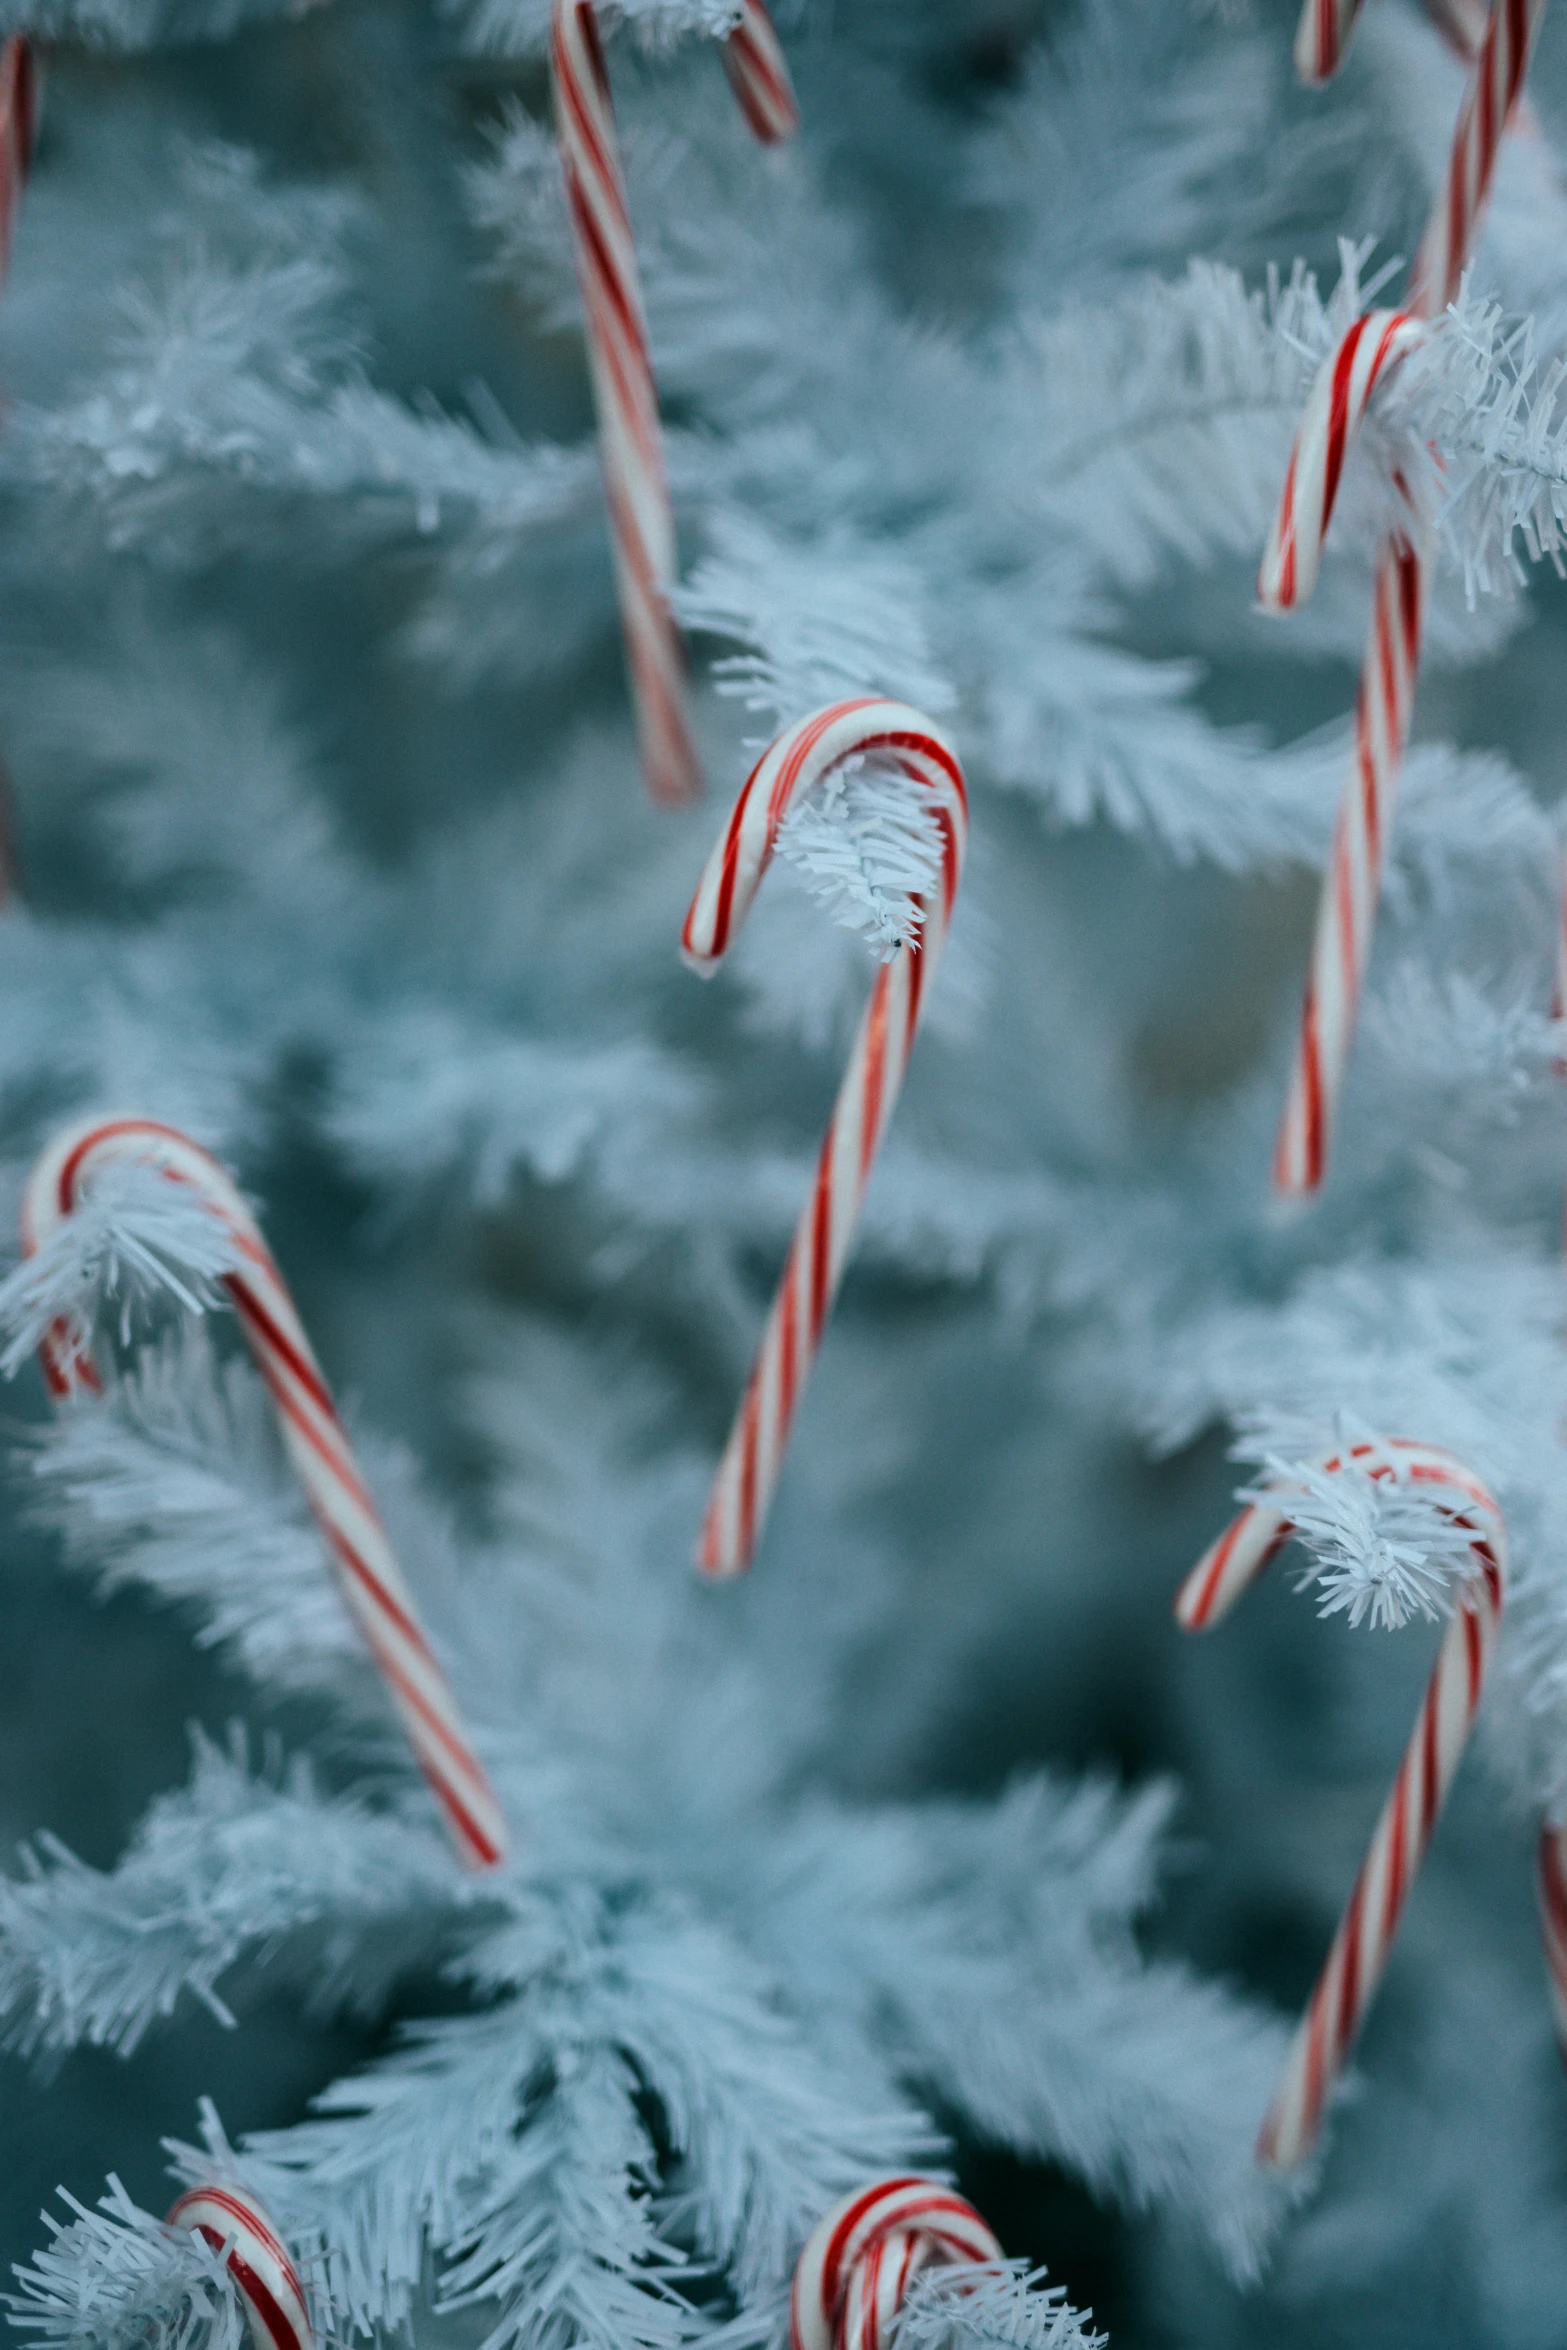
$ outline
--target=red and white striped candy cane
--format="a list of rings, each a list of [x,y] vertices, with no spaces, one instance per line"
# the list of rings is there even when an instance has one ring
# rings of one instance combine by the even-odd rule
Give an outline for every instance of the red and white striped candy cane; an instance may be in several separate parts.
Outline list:
[[[822,1145],[815,1182],[803,1209],[750,1378],[715,1479],[698,1541],[697,1564],[706,1573],[725,1576],[749,1567],[775,1489],[796,1411],[843,1271],[874,1160],[898,1098],[934,966],[944,944],[962,871],[967,837],[967,792],[957,757],[941,733],[919,712],[897,702],[869,698],[832,705],[786,729],[766,751],[748,779],[702,874],[681,938],[686,961],[708,976],[738,933],[773,854],[779,830],[791,807],[845,761],[872,752],[884,755],[930,795],[943,846],[938,887],[919,899],[919,936],[880,967]]]
[[[677,572],[676,537],[666,475],[656,392],[609,84],[592,0],[554,0],[551,48],[557,130],[599,429],[600,452],[643,771],[654,799],[670,805],[688,801],[701,790],[700,764],[690,728],[684,648],[668,601]],[[759,138],[770,144],[790,135],[798,120],[783,56],[762,0],[743,0],[741,20],[725,45],[725,64],[747,120]]]
[[[1274,1186],[1287,1194],[1308,1194],[1320,1187],[1369,953],[1418,668],[1423,602],[1422,556],[1407,534],[1395,530],[1382,549],[1376,568],[1371,635],[1357,698],[1351,771],[1341,800],[1314,936],[1297,1048],[1273,1162]],[[1455,294],[1489,189],[1502,132],[1516,106],[1546,0],[1495,0],[1459,120],[1444,185],[1417,255],[1407,312],[1425,320],[1440,315]]]
[[[1545,11],[1545,0],[1495,0],[1460,114],[1443,187],[1432,210],[1411,272],[1409,306],[1427,317],[1438,317],[1456,296],[1489,194],[1500,144],[1521,96],[1531,54]]]
[[[724,43],[723,58],[730,83],[751,130],[762,144],[779,144],[793,135],[800,125],[797,104],[784,55],[764,0],[742,0],[740,19]]]
[[[1382,1448],[1363,1444],[1324,1456],[1319,1466],[1334,1473],[1353,1461],[1375,1478],[1398,1477],[1429,1488],[1459,1527],[1472,1534],[1473,1567],[1441,1644],[1415,1726],[1258,2138],[1258,2159],[1282,2168],[1303,2160],[1316,2140],[1329,2090],[1352,2045],[1383,1973],[1404,1903],[1429,1841],[1470,1732],[1502,1613],[1506,1567],[1506,1529],[1495,1498],[1460,1462],[1436,1448],[1396,1439]],[[1290,1538],[1287,1494],[1277,1502],[1256,1501],[1243,1511],[1193,1570],[1176,1598],[1176,1618],[1186,1630],[1204,1630],[1220,1620]]]
[[[1316,374],[1293,445],[1282,494],[1259,569],[1256,594],[1264,609],[1283,613],[1308,600],[1318,579],[1323,543],[1333,510],[1349,447],[1376,388],[1390,368],[1425,337],[1427,323],[1408,312],[1386,310],[1367,313],[1354,322]]]
[[[791,2294],[791,2350],[884,2350],[910,2280],[923,2269],[937,2263],[972,2265],[1001,2262],[1002,2248],[979,2213],[948,2186],[919,2177],[894,2177],[852,2191],[816,2225],[798,2259]]]
[[[66,1129],[47,1146],[29,1177],[21,1206],[21,1238],[27,1256],[38,1250],[109,1167],[130,1162],[153,1165],[171,1181],[188,1186],[228,1231],[245,1263],[225,1279],[247,1342],[276,1410],[283,1440],[334,1562],[344,1597],[385,1680],[409,1741],[464,1861],[480,1869],[504,1859],[509,1839],[499,1802],[464,1730],[454,1698],[429,1642],[289,1293],[243,1196],[219,1162],[180,1132],[158,1122],[127,1116],[89,1119]],[[55,1324],[40,1347],[46,1383],[58,1399],[101,1385],[94,1367],[70,1325]]]
[[[6,274],[36,137],[39,95],[39,84],[35,54],[27,40],[14,35],[0,44],[0,282]],[[0,766],[0,907],[9,901],[18,885],[11,788],[4,770]]]
[[[195,2187],[179,2197],[168,2213],[167,2224],[199,2235],[225,2259],[249,2321],[254,2350],[313,2350],[314,2337],[304,2290],[296,2268],[278,2232],[258,2201],[237,2187],[206,2184]]]
[[[1344,60],[1363,0],[1304,0],[1292,55],[1299,78],[1310,85],[1324,82],[1337,73]]]
[[[1558,2044],[1567,2062],[1567,1825],[1551,1825],[1548,1821],[1541,1829],[1537,1847],[1537,1891],[1542,1940]]]
[[[7,269],[25,182],[30,167],[36,136],[39,91],[35,56],[27,40],[13,35],[0,44],[0,277]]]

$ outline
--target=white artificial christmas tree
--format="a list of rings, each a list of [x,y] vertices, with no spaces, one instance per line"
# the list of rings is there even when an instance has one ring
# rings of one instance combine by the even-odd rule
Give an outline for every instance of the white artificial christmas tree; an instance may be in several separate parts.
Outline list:
[[[402,1746],[235,1335],[202,1212],[127,1180],[13,1283],[4,1649],[41,1643],[5,1734],[7,1826],[35,1840],[0,1892],[18,2320],[40,2341],[233,2350],[240,2319],[220,2263],[161,2229],[159,2134],[207,2132],[175,2172],[233,2165],[290,2237],[330,2330],[549,2349],[777,2340],[792,2261],[814,2220],[861,2177],[956,2164],[1014,2252],[1133,2342],[1554,2344],[1567,2275],[1567,2123],[1528,1883],[1534,1821],[1567,1796],[1567,1593],[1557,797],[1567,329],[1567,29],[1548,21],[1463,297],[1380,396],[1349,464],[1315,601],[1282,625],[1252,610],[1252,579],[1311,376],[1361,306],[1392,299],[1444,163],[1465,69],[1412,0],[1369,0],[1344,75],[1320,93],[1291,79],[1291,11],[1116,0],[832,0],[780,13],[804,127],[774,155],[751,142],[710,49],[732,11],[706,0],[606,11],[609,57],[667,435],[708,799],[678,815],[649,806],[637,770],[544,62],[544,0],[278,8],[216,0],[3,0],[0,29],[52,42],[42,131],[0,308],[0,719],[22,883],[0,922],[0,1143],[12,1189],[65,1118],[123,1107],[182,1126],[236,1168],[288,1277],[515,1832],[495,1879],[465,1876]],[[933,871],[934,829],[872,769],[797,814],[730,968],[703,990],[676,952],[690,890],[760,741],[824,701],[895,694],[941,722],[969,779],[971,852],[953,931],[752,1578],[714,1589],[691,1572],[694,1535],[867,986]],[[1302,1516],[1322,1626],[1289,1567],[1202,1645],[1170,1623],[1173,1590],[1253,1474],[1294,1477],[1345,1427],[1451,1447],[1506,1511],[1514,1581],[1480,1727],[1318,2167],[1284,2179],[1254,2163],[1255,2131],[1415,1706],[1464,1547],[1409,1497],[1342,1479]],[[1267,1173],[1392,467],[1417,482],[1441,555],[1381,928],[1326,1190],[1284,1219]],[[1080,2318],[1042,2283],[1004,2270],[967,2297],[930,2280],[906,2314],[905,2350],[1069,2350]],[[24,1363],[62,1298],[96,1316],[106,1393],[53,1413]],[[1086,2268],[1091,2202],[1109,2213],[1110,2308]],[[36,2201],[59,2178],[76,2198],[40,2251]]]

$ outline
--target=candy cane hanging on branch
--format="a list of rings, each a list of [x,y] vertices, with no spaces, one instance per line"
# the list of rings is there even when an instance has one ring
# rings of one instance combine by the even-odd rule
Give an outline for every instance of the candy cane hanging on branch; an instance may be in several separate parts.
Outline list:
[[[962,872],[967,836],[967,791],[956,756],[940,732],[919,712],[896,702],[868,698],[827,707],[780,734],[755,767],[701,876],[682,934],[683,955],[702,976],[710,975],[737,935],[772,857],[788,811],[845,762],[873,752],[893,762],[932,810],[939,831],[942,863],[938,884],[917,901],[918,934],[879,969],[822,1146],[814,1184],[803,1209],[758,1354],[714,1482],[699,1538],[696,1562],[705,1573],[728,1576],[749,1566],[767,1514],[801,1398],[847,1258],[874,1159],[895,1108],[933,971],[944,944]]]
[[[1310,1194],[1322,1180],[1369,954],[1419,664],[1426,560],[1414,515],[1388,533],[1375,567],[1372,628],[1355,709],[1352,765],[1338,811],[1316,926],[1294,1062],[1274,1157],[1273,1184],[1287,1194]],[[1495,0],[1463,105],[1445,177],[1417,254],[1398,331],[1406,350],[1419,324],[1441,315],[1456,293],[1491,186],[1500,140],[1517,107],[1546,0]],[[1347,336],[1312,388],[1302,440],[1344,365]],[[1307,509],[1297,524],[1321,540],[1338,475],[1329,465],[1319,513]],[[1284,537],[1303,451],[1298,440],[1274,536]],[[1329,412],[1328,450],[1339,455],[1364,406],[1349,420]],[[1265,603],[1273,582],[1266,557],[1259,589]],[[1278,610],[1303,599],[1303,590],[1273,599]]]
[[[179,2197],[167,2215],[167,2225],[199,2235],[225,2262],[249,2324],[252,2350],[314,2350],[314,2338],[305,2291],[294,2263],[270,2218],[253,2196],[232,2184],[207,2183],[194,2187]]]
[[[551,54],[557,131],[599,431],[600,454],[643,772],[653,798],[668,805],[688,801],[701,790],[700,765],[690,728],[684,647],[668,602],[677,571],[676,540],[643,303],[608,80],[593,0],[553,0]],[[724,45],[725,66],[746,120],[759,140],[771,145],[790,137],[799,122],[785,62],[763,0],[743,0],[737,24]]]
[[[1400,1479],[1425,1491],[1470,1538],[1471,1567],[1444,1637],[1411,1737],[1258,2138],[1258,2159],[1281,2168],[1300,2163],[1314,2145],[1331,2085],[1350,2051],[1386,1964],[1405,1900],[1429,1842],[1475,1718],[1504,1603],[1507,1535],[1499,1506],[1482,1483],[1451,1455],[1432,1447],[1397,1439],[1381,1447],[1362,1443],[1324,1456],[1317,1465],[1327,1474],[1341,1473],[1351,1465],[1377,1480]],[[1220,1621],[1292,1536],[1287,1494],[1254,1502],[1236,1518],[1184,1582],[1175,1602],[1176,1619],[1185,1631],[1207,1630]]]
[[[931,2179],[902,2176],[882,2179],[851,2192],[819,2221],[801,2251],[793,2279],[790,2309],[791,2350],[889,2350],[899,2308],[914,2277],[933,2264],[975,2266],[1002,2262],[1002,2248],[979,2212],[951,2188]]]
[[[242,1195],[220,1163],[177,1129],[139,1117],[97,1117],[68,1128],[48,1145],[29,1176],[21,1207],[23,1253],[31,1257],[50,1239],[107,1170],[130,1163],[144,1165],[191,1192],[227,1232],[240,1263],[223,1277],[249,1348],[275,1408],[282,1440],[328,1548],[345,1601],[358,1624],[461,1857],[473,1868],[490,1868],[506,1856],[508,1831],[497,1797],[464,1729],[452,1693],[430,1644],[288,1290]],[[61,1400],[102,1384],[80,1333],[59,1321],[46,1332],[39,1349],[48,1389]]]

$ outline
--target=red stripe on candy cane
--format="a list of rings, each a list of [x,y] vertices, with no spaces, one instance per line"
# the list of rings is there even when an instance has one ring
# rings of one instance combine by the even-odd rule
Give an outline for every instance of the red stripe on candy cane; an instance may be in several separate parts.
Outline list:
[[[1402,1478],[1430,1489],[1454,1523],[1471,1535],[1472,1567],[1444,1637],[1407,1747],[1258,2138],[1259,2161],[1288,2168],[1303,2160],[1315,2143],[1329,2091],[1358,2034],[1385,1967],[1405,1900],[1433,1831],[1476,1715],[1504,1604],[1506,1532],[1499,1506],[1481,1481],[1441,1449],[1398,1439],[1380,1446],[1361,1444],[1322,1456],[1319,1468],[1336,1474],[1351,1462],[1376,1479]],[[1183,1630],[1203,1630],[1220,1621],[1291,1536],[1287,1494],[1249,1504],[1184,1581],[1174,1607]],[[1547,1923],[1553,1984],[1562,1987]]]
[[[1309,84],[1321,83],[1336,74],[1344,60],[1362,0],[1305,0],[1298,26],[1294,48],[1294,62],[1299,79]]]
[[[1558,2044],[1567,2062],[1567,1824],[1545,1824],[1541,1829],[1537,1850],[1537,1890],[1542,1940]]]
[[[1343,64],[1363,0],[1305,0],[1296,35],[1294,61],[1299,79],[1309,84],[1320,84],[1331,78]],[[1449,46],[1465,63],[1472,61],[1483,41],[1486,25],[1485,0],[1426,0],[1426,13]]]
[[[474,1868],[492,1867],[505,1857],[509,1838],[498,1799],[461,1723],[454,1697],[421,1623],[292,1300],[243,1197],[219,1163],[176,1129],[139,1118],[96,1118],[64,1132],[40,1156],[24,1193],[21,1222],[24,1252],[34,1254],[107,1167],[132,1161],[152,1165],[171,1181],[189,1186],[232,1236],[245,1265],[224,1277],[247,1343],[278,1416],[283,1441],[337,1570],[339,1586],[384,1679],[409,1741],[463,1859]],[[62,1399],[101,1382],[72,1330],[56,1323],[42,1343],[43,1366],[51,1392]]]
[[[700,765],[689,721],[684,647],[669,604],[677,569],[677,547],[645,318],[607,75],[592,0],[553,0],[551,45],[557,136],[586,332],[618,594],[644,776],[654,800],[671,805],[691,800],[701,789]],[[798,120],[787,69],[763,0],[741,0],[740,19],[724,47],[726,69],[748,123],[759,139],[772,145],[792,134]]]
[[[1382,871],[1411,716],[1419,659],[1423,602],[1423,557],[1409,530],[1391,533],[1376,562],[1371,633],[1356,703],[1351,773],[1339,809],[1317,921],[1292,1073],[1274,1155],[1273,1182],[1283,1194],[1308,1195],[1321,1185],[1372,942]],[[1456,292],[1489,192],[1502,135],[1517,107],[1546,0],[1494,0],[1457,127],[1446,175],[1416,257],[1407,312],[1383,315],[1396,323],[1388,361],[1406,347],[1419,322],[1439,316]],[[1312,500],[1288,483],[1259,584],[1266,596],[1271,557],[1277,556],[1277,609],[1302,600],[1310,584],[1285,583],[1285,534],[1296,557],[1319,549],[1332,494]],[[1319,375],[1301,432],[1306,438],[1314,407],[1332,403]]]
[[[729,1575],[749,1567],[768,1511],[801,1397],[851,1245],[871,1170],[902,1086],[927,980],[944,944],[962,871],[967,835],[967,790],[954,752],[928,719],[902,704],[865,698],[829,706],[780,734],[752,771],[701,876],[682,934],[684,958],[700,973],[709,975],[737,935],[773,854],[781,825],[791,806],[850,758],[876,751],[895,760],[909,780],[931,791],[943,845],[940,884],[920,899],[918,937],[879,969],[822,1145],[815,1179],[798,1224],[757,1356],[713,1486],[698,1541],[696,1562],[705,1574]]]
[[[166,2225],[200,2235],[225,2260],[249,2320],[255,2350],[313,2350],[314,2339],[304,2288],[292,2260],[262,2206],[239,2188],[203,2184],[180,2196],[168,2214]]]
[[[910,2282],[922,2269],[937,2263],[976,2265],[1002,2261],[1000,2245],[975,2208],[939,2181],[895,2176],[852,2191],[816,2225],[798,2258],[791,2291],[790,2317],[792,2350],[884,2350]]]
[[[792,136],[799,127],[798,109],[784,56],[764,0],[742,0],[741,19],[724,44],[723,57],[729,80],[751,130],[762,144],[778,144]]]

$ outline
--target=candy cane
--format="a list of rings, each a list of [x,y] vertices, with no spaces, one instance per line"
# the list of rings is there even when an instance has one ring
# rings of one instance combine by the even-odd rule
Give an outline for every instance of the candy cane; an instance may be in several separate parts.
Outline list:
[[[1321,84],[1336,74],[1343,63],[1363,0],[1305,0],[1297,31],[1293,54],[1297,73],[1308,84]],[[1486,10],[1482,0],[1426,0],[1426,13],[1451,48],[1466,62],[1472,60],[1485,36]]]
[[[426,1635],[292,1300],[241,1193],[218,1162],[177,1130],[147,1119],[93,1118],[67,1129],[46,1148],[29,1177],[20,1213],[23,1250],[30,1256],[58,1229],[104,1170],[130,1162],[153,1165],[171,1181],[189,1186],[229,1233],[245,1263],[224,1279],[246,1340],[275,1407],[283,1441],[328,1546],[345,1599],[383,1676],[415,1755],[465,1862],[479,1869],[493,1866],[507,1854],[507,1829],[496,1795],[464,1732],[454,1698]],[[99,1386],[98,1374],[72,1326],[55,1323],[40,1346],[45,1381],[58,1399]]]
[[[39,84],[34,53],[27,40],[14,35],[0,44],[0,282],[7,272],[25,183],[35,144],[38,114]],[[18,883],[11,787],[5,771],[0,766],[0,907],[12,897]]]
[[[610,89],[592,0],[553,0],[551,51],[557,130],[578,280],[586,319],[588,359],[599,426],[600,453],[643,772],[654,799],[670,805],[689,800],[701,789],[700,765],[687,714],[685,652],[668,601],[677,571],[676,540],[634,243],[617,143]],[[772,144],[793,132],[798,120],[783,56],[762,0],[744,0],[739,22],[725,45],[725,64],[747,121],[760,140]]]
[[[972,2265],[1002,2261],[1001,2246],[977,2211],[951,2189],[929,2179],[897,2176],[852,2191],[816,2225],[798,2259],[791,2292],[791,2350],[883,2350],[910,2282],[922,2269],[937,2263]]]
[[[167,2215],[167,2225],[200,2235],[226,2262],[249,2321],[254,2350],[313,2350],[314,2339],[304,2289],[292,2259],[267,2214],[255,2199],[236,2187],[205,2184],[180,2196]]]
[[[1305,0],[1298,26],[1293,54],[1297,75],[1309,84],[1321,83],[1336,74],[1344,60],[1362,0]]]
[[[1537,1845],[1536,1881],[1542,1939],[1558,2043],[1567,2062],[1567,1826],[1546,1824],[1542,1826]]]
[[[845,761],[870,752],[885,754],[931,799],[943,846],[939,885],[918,899],[919,935],[879,969],[823,1142],[814,1185],[803,1210],[748,1384],[715,1478],[698,1542],[697,1565],[709,1575],[730,1575],[749,1566],[773,1495],[797,1409],[842,1274],[871,1170],[901,1088],[933,968],[943,947],[961,875],[967,836],[967,791],[955,753],[927,718],[901,703],[869,698],[832,705],[795,724],[776,739],[752,771],[702,874],[681,938],[686,960],[704,976],[711,973],[737,934],[769,863],[788,810]]]
[[[1355,321],[1317,372],[1295,437],[1281,497],[1258,573],[1257,592],[1262,607],[1277,613],[1290,610],[1310,597],[1319,573],[1323,541],[1330,521],[1349,445],[1384,374],[1426,336],[1426,323],[1409,313],[1388,310],[1369,312]]]
[[[1273,1182],[1285,1194],[1307,1194],[1320,1187],[1367,964],[1418,668],[1423,601],[1423,557],[1406,530],[1395,530],[1384,544],[1376,567],[1371,635],[1356,702],[1352,770],[1340,804],[1314,935],[1296,1052],[1274,1156]],[[1444,183],[1416,258],[1407,313],[1423,320],[1439,315],[1454,296],[1490,185],[1501,136],[1517,103],[1546,0],[1495,0],[1460,117]]]
[[[742,0],[740,20],[723,45],[723,59],[731,86],[752,131],[762,144],[778,144],[793,136],[800,123],[793,89],[780,43],[763,0]]]
[[[1472,1533],[1473,1567],[1441,1645],[1413,1731],[1258,2139],[1258,2159],[1281,2168],[1300,2163],[1316,2139],[1329,2090],[1354,2041],[1386,1964],[1405,1899],[1429,1842],[1474,1719],[1503,1608],[1506,1549],[1505,1525],[1494,1497],[1464,1466],[1437,1448],[1396,1440],[1379,1448],[1362,1443],[1324,1457],[1318,1465],[1331,1473],[1354,1461],[1375,1479],[1398,1477],[1429,1488],[1458,1526]],[[1287,1495],[1277,1502],[1257,1500],[1239,1515],[1186,1579],[1174,1603],[1177,1620],[1185,1630],[1204,1630],[1220,1620],[1290,1537]]]

